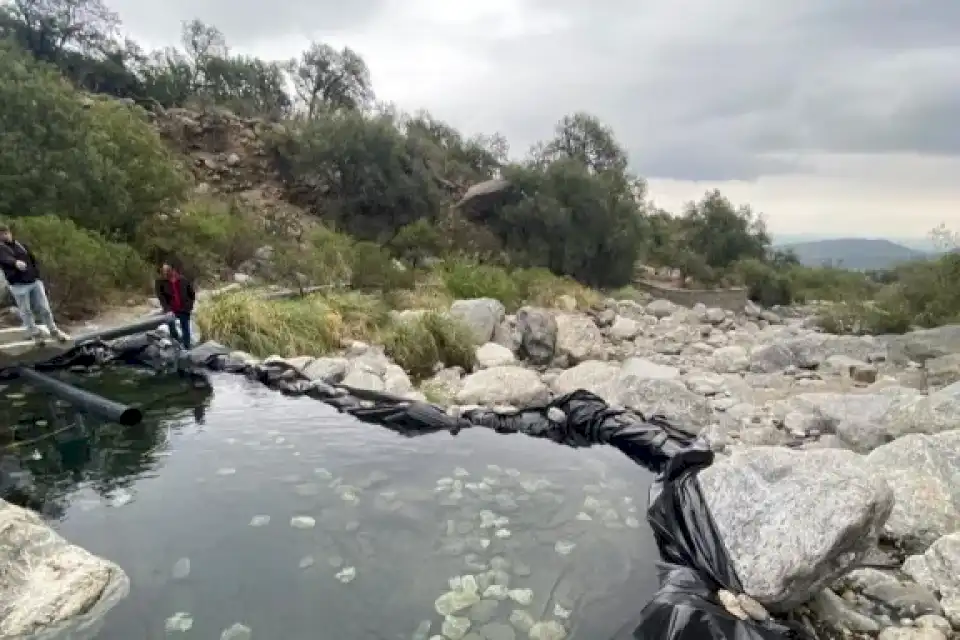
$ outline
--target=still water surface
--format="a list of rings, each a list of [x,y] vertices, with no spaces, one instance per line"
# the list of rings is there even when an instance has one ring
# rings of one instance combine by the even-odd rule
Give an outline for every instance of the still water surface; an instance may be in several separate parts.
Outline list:
[[[2,411],[8,425],[18,421],[17,446],[0,460],[6,479],[6,497],[40,510],[67,539],[118,563],[131,576],[131,594],[110,613],[98,638],[103,640],[252,638],[278,640],[427,638],[441,632],[444,619],[435,610],[437,598],[451,590],[450,579],[470,574],[484,600],[453,614],[461,621],[444,629],[455,639],[471,621],[466,640],[528,638],[530,622],[557,621],[539,629],[538,638],[562,625],[573,640],[607,639],[638,612],[655,590],[657,553],[642,512],[651,476],[610,447],[576,450],[519,435],[499,435],[484,429],[409,438],[350,418],[313,399],[285,397],[236,376],[215,375],[213,394],[185,390],[183,383],[124,371],[123,376],[84,384],[117,400],[144,402],[148,418],[134,429],[102,424],[62,408],[52,413],[49,403],[9,386]]]

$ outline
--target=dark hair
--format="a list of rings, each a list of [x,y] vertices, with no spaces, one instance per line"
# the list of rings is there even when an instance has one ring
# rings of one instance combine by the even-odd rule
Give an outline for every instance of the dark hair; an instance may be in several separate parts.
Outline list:
[[[0,222],[0,233],[7,232],[11,232],[12,230],[10,226],[8,224]]]

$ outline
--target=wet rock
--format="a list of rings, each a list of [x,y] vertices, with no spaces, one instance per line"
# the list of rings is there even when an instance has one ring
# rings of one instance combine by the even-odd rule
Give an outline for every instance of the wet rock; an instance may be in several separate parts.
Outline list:
[[[769,609],[780,612],[800,605],[848,570],[873,546],[893,506],[893,492],[855,453],[833,449],[800,451],[776,447],[751,447],[738,450],[704,470],[699,477],[708,504],[747,593]]]
[[[0,574],[0,637],[23,637],[41,633],[65,632],[96,623],[129,592],[129,579],[120,567],[69,543],[50,528],[35,513],[0,500]]]

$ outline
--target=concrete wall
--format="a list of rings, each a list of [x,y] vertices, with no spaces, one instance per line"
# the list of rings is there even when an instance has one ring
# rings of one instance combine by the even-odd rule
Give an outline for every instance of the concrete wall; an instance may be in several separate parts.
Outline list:
[[[738,312],[742,312],[748,299],[746,288],[734,288],[709,290],[676,288],[639,279],[634,285],[640,290],[648,292],[654,298],[665,299],[682,306],[691,307],[698,303],[702,303],[708,307],[715,307]]]

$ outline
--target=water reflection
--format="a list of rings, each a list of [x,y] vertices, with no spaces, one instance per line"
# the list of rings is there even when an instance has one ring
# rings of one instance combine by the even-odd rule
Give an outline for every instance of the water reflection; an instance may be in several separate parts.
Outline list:
[[[32,509],[51,519],[62,519],[71,494],[82,488],[87,488],[106,498],[156,467],[169,448],[170,433],[190,423],[202,424],[212,393],[189,386],[177,375],[160,375],[137,370],[108,371],[96,374],[92,379],[66,375],[61,378],[120,402],[142,406],[145,418],[141,424],[131,427],[103,423],[48,395],[33,392],[29,385],[16,383],[6,385],[0,392],[5,401],[0,403],[0,497],[12,503]]]
[[[655,546],[641,514],[650,477],[613,448],[576,450],[521,436],[498,435],[484,429],[409,438],[357,421],[311,399],[285,397],[236,376],[216,376],[213,396],[190,390],[176,378],[106,374],[90,388],[121,402],[138,402],[145,408],[145,423],[134,428],[105,425],[11,386],[1,418],[11,425],[0,437],[3,466],[9,494],[48,515],[69,540],[118,563],[132,579],[131,595],[111,612],[98,640],[174,637],[312,640],[316,638],[425,639],[440,633],[465,640],[511,640],[530,637],[575,640],[612,636],[655,590]]]

